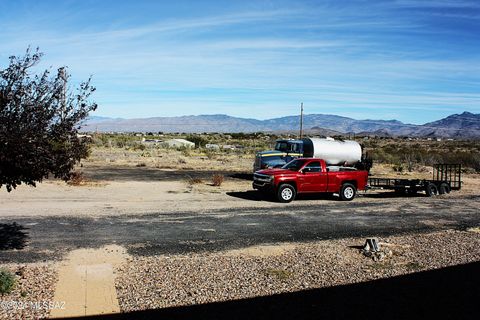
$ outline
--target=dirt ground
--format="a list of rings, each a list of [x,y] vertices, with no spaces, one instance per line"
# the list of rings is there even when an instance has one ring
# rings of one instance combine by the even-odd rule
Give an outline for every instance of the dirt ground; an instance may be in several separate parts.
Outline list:
[[[14,192],[8,193],[3,190],[0,200],[0,215],[5,217],[16,216],[30,216],[34,215],[49,216],[53,215],[82,216],[133,214],[142,214],[155,212],[167,208],[169,212],[197,210],[201,212],[207,210],[231,208],[259,207],[293,207],[300,204],[305,205],[306,203],[295,201],[287,205],[262,199],[252,190],[251,181],[227,177],[225,182],[219,187],[212,186],[209,180],[191,185],[186,178],[172,181],[98,181],[81,186],[70,186],[60,181],[47,181],[34,188],[26,186],[20,186]],[[454,201],[462,199],[468,195],[477,194],[480,187],[480,180],[478,176],[463,177],[465,187],[459,192],[454,192],[444,197],[449,197]],[[319,203],[338,201],[333,199],[313,199],[308,202],[312,206]],[[378,202],[378,199],[362,197],[362,192],[355,202]],[[392,205],[403,199],[388,198]],[[368,194],[380,194],[380,191],[368,191]],[[138,171],[145,170],[138,167]]]
[[[81,185],[73,186],[57,180],[46,180],[35,188],[22,185],[9,194],[4,188],[0,189],[0,215],[5,217],[38,215],[45,216],[59,215],[64,216],[84,216],[134,214],[152,213],[168,207],[169,212],[176,211],[205,210],[253,207],[282,207],[286,205],[261,199],[252,191],[251,182],[248,178],[253,164],[253,156],[232,153],[213,157],[191,154],[175,150],[151,151],[127,151],[120,149],[95,148],[88,159],[83,161],[77,169],[85,178]],[[384,165],[375,165],[372,170],[372,175],[378,177],[431,178],[431,168],[425,168],[420,172],[405,173],[401,174],[393,171],[392,166]],[[476,174],[463,175],[463,190],[448,195],[453,201],[480,192],[480,175]],[[217,173],[223,175],[225,179],[221,186],[212,186],[212,176]],[[337,201],[333,199],[313,199],[307,203],[312,206],[321,201]],[[362,202],[379,200],[359,196],[355,201]],[[295,201],[287,206],[294,206],[299,204]],[[389,198],[393,205],[398,200]],[[369,191],[370,194],[378,191]]]

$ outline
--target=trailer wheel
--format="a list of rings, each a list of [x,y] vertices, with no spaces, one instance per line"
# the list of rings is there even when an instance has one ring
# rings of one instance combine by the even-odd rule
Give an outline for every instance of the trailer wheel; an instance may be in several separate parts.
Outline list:
[[[341,200],[345,201],[349,201],[353,200],[356,194],[356,189],[354,185],[349,183],[344,183],[346,184],[343,184],[341,189],[340,192],[340,196]]]
[[[445,182],[442,182],[439,187],[438,189],[439,193],[439,194],[443,195],[441,194],[446,194],[450,193],[451,189],[449,184]]]
[[[292,185],[288,184],[283,184],[279,186],[277,193],[277,199],[281,202],[286,203],[290,202],[294,199],[296,195],[296,191],[294,187]]]
[[[432,183],[429,183],[426,187],[425,191],[426,191],[427,196],[431,197],[434,196],[438,195],[438,189],[436,185]]]

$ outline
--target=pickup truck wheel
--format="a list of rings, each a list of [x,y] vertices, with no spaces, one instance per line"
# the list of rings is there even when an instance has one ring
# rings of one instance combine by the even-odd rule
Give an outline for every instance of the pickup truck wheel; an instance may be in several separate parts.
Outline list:
[[[282,202],[286,203],[290,202],[294,199],[296,195],[296,191],[294,187],[292,185],[288,184],[283,184],[279,186],[277,193],[277,197],[280,202]]]
[[[349,201],[353,200],[356,194],[356,190],[355,186],[349,183],[344,183],[346,184],[343,184],[341,189],[340,192],[340,196],[341,200],[345,201]]]

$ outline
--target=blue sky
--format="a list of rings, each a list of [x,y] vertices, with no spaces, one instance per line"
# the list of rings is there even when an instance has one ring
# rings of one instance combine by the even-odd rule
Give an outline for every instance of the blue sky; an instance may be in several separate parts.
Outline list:
[[[262,119],[297,114],[300,102],[304,102],[306,113],[329,113],[363,119],[396,119],[411,123],[422,123],[465,111],[480,113],[480,1],[425,0],[371,1],[145,1],[16,1],[0,0],[0,68],[5,67],[9,55],[21,55],[28,46],[38,47],[46,54],[39,68],[68,66],[74,82],[87,79],[91,74],[97,90],[94,97],[99,106],[96,115],[125,118],[209,114],[219,114]]]

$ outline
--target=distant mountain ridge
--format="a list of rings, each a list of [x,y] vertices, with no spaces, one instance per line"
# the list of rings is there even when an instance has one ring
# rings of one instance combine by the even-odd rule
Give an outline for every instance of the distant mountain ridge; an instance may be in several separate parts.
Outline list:
[[[82,131],[119,132],[183,132],[190,133],[213,132],[255,132],[259,131],[274,132],[299,131],[299,116],[289,116],[264,120],[241,118],[220,114],[207,115],[170,117],[159,117],[132,119],[110,118],[93,116],[85,121]],[[395,136],[422,136],[452,138],[480,138],[480,114],[474,114],[466,111],[460,114],[454,114],[442,119],[422,125],[407,124],[397,120],[359,120],[335,115],[323,114],[310,114],[304,115],[303,126],[306,132],[317,132],[347,134],[345,133],[386,135]]]

